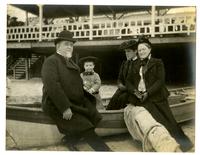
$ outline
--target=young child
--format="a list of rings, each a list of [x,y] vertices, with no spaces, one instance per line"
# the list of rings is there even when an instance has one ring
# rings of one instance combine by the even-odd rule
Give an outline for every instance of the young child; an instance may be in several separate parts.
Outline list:
[[[98,74],[94,70],[95,65],[97,62],[97,58],[95,57],[89,56],[80,59],[80,64],[83,65],[84,69],[84,73],[83,71],[80,75],[83,80],[83,88],[88,92],[94,96],[95,96],[96,100],[96,105],[98,110],[100,109],[104,109],[104,107],[101,100],[99,93],[99,91],[101,84],[101,80]]]

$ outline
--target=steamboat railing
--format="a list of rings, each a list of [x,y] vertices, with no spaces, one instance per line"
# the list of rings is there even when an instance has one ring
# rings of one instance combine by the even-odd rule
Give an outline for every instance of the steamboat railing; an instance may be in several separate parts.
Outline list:
[[[97,22],[93,22],[91,27],[89,22],[80,22],[64,24],[42,25],[42,32],[41,36],[42,40],[47,40],[49,41],[55,39],[59,33],[61,31],[65,29],[70,31],[74,33],[74,38],[81,39],[89,39],[102,38],[115,37],[119,39],[122,37],[131,36],[136,37],[140,35],[149,35],[153,37],[157,35],[174,34],[184,34],[189,35],[196,32],[196,17],[194,13],[184,13],[180,14],[173,14],[161,16],[156,16],[154,25],[151,22],[151,16],[142,16],[134,17],[128,20],[116,20]],[[7,27],[7,41],[40,41],[40,33],[39,26],[20,26],[16,27]]]

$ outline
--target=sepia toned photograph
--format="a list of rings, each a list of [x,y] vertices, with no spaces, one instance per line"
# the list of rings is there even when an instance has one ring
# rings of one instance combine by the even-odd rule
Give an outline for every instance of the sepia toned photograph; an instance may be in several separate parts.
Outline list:
[[[184,152],[195,153],[195,120],[196,86],[196,17],[197,7],[193,5],[189,6],[161,5],[138,5],[132,4],[128,5],[62,4],[11,4],[7,5],[6,36],[6,106],[5,147],[6,151],[19,151],[26,150],[30,151],[105,152]]]

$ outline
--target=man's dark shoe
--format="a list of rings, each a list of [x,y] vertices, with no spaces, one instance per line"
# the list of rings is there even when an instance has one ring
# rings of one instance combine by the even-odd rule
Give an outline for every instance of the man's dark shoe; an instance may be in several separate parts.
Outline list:
[[[97,126],[100,121],[101,121],[103,117],[102,118],[101,114],[97,113],[94,115],[93,116],[91,119],[92,122],[94,126]]]
[[[192,142],[187,142],[189,143],[183,143],[180,147],[183,152],[186,152],[193,148],[193,146],[194,146]]]
[[[77,147],[75,145],[71,144],[66,144],[70,152],[71,151],[79,151]]]
[[[72,139],[68,138],[70,137],[64,136],[61,140],[61,142],[62,144],[67,146],[70,152],[71,151],[79,151],[75,145],[78,143],[79,139],[74,139],[76,140]]]

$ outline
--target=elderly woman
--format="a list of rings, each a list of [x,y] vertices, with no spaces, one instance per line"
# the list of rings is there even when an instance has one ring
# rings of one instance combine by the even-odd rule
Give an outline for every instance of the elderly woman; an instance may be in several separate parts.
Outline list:
[[[169,93],[165,85],[165,72],[163,63],[161,59],[152,58],[151,53],[152,46],[148,39],[141,37],[138,41],[138,59],[131,64],[131,69],[128,75],[126,82],[126,87],[129,93],[129,101],[133,106],[142,107],[148,111],[155,121],[156,121],[165,127],[171,135],[176,141],[176,142],[180,144],[180,148],[182,151],[186,151],[190,149],[193,145],[189,139],[184,133],[177,123],[172,113],[167,100]],[[125,109],[125,113],[126,111],[128,109]]]
[[[106,109],[109,110],[114,110],[124,108],[127,104],[128,99],[128,95],[127,90],[125,84],[126,78],[128,74],[129,68],[131,62],[136,60],[137,58],[137,42],[134,40],[129,40],[124,42],[120,45],[120,49],[125,51],[126,59],[128,60],[123,61],[121,67],[120,66],[120,71],[118,77],[118,88],[114,95],[112,97]]]

